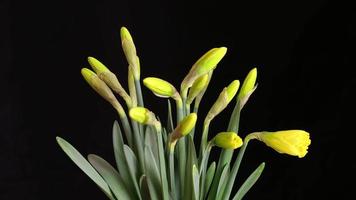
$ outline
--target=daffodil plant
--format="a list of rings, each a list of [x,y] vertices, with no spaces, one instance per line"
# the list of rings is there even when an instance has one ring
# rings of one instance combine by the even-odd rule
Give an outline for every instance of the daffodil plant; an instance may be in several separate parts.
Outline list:
[[[62,138],[57,137],[57,142],[63,150],[99,187],[109,199],[114,200],[150,199],[155,200],[176,200],[180,199],[191,200],[215,200],[242,199],[260,176],[265,166],[264,161],[255,169],[234,194],[232,190],[243,156],[248,144],[252,140],[259,140],[278,152],[302,158],[307,154],[307,149],[310,144],[309,133],[302,130],[289,130],[272,132],[268,131],[259,131],[248,134],[239,131],[239,124],[241,112],[256,88],[257,69],[253,68],[248,74],[240,87],[240,81],[234,80],[223,89],[203,120],[202,133],[196,133],[196,126],[198,115],[199,105],[212,77],[214,70],[225,55],[227,50],[225,47],[213,48],[195,62],[177,90],[173,85],[162,79],[155,77],[148,77],[143,80],[143,84],[158,97],[167,99],[168,112],[166,125],[162,125],[155,113],[144,107],[144,103],[141,90],[141,81],[140,62],[132,36],[124,26],[121,30],[122,47],[128,63],[128,93],[121,85],[116,75],[109,70],[104,64],[94,57],[88,57],[88,62],[92,70],[84,67],[81,71],[82,75],[88,84],[117,111],[120,122],[114,121],[112,136],[116,168],[99,156],[91,154],[85,159],[72,145]],[[235,104],[228,125],[218,133],[209,133],[209,126],[214,125],[213,119],[226,108],[231,101]],[[210,162],[209,156],[212,148],[221,148],[219,160]],[[176,114],[172,115],[171,99],[175,102]],[[122,106],[118,99],[119,95],[127,106]],[[236,149],[239,149],[235,159],[233,156]],[[241,138],[238,133],[242,133],[245,137]],[[223,127],[220,123],[217,127]],[[195,146],[199,143],[200,147]]]

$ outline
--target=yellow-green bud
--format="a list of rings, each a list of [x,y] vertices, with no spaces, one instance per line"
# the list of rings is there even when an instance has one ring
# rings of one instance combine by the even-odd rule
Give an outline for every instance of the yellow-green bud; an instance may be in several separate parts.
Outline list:
[[[205,119],[205,124],[210,122],[215,116],[219,114],[222,110],[226,108],[235,95],[237,91],[239,86],[239,82],[238,80],[234,80],[233,82],[229,84],[229,86],[224,88],[223,90],[220,94],[218,98],[213,105],[209,111]]]
[[[199,77],[207,73],[216,68],[217,65],[225,55],[227,51],[227,47],[222,47],[218,48],[214,48],[209,51],[200,58],[193,66],[187,75],[184,79],[181,84],[181,89],[182,93],[186,93],[188,89],[189,88],[193,85],[194,81]]]
[[[88,57],[88,62],[93,69],[97,74],[99,74],[103,72],[109,72],[109,70],[105,65],[95,58],[93,57]]]
[[[307,152],[308,147],[311,143],[310,137],[308,132],[301,130],[284,130],[286,131],[269,132],[265,132],[257,133],[256,136],[257,139],[263,142],[268,146],[280,153],[283,153],[295,156],[297,156],[300,158],[304,157],[307,154],[308,150]]]
[[[248,74],[245,79],[242,85],[239,93],[237,98],[241,100],[247,96],[255,87],[255,85],[257,77],[257,68],[253,68]]]
[[[206,53],[193,65],[196,66],[196,70],[197,74],[204,74],[212,70],[212,69],[216,68],[217,65],[225,55],[227,51],[227,48],[225,47],[222,47],[218,48],[214,48]]]
[[[122,112],[122,108],[121,106],[112,92],[110,88],[106,85],[104,81],[103,81],[92,71],[86,68],[82,68],[81,73],[84,78],[89,85],[100,95],[106,100],[110,103],[112,104],[112,106],[120,112]]]
[[[232,99],[233,99],[237,92],[239,88],[240,83],[239,80],[235,80],[227,86],[227,91],[226,89],[227,93],[229,103]]]
[[[171,138],[171,142],[173,142],[180,138],[185,136],[186,135],[190,133],[195,126],[197,120],[197,116],[196,113],[191,113],[182,120],[175,129],[172,133]]]
[[[130,68],[132,68],[132,70],[135,80],[138,80],[140,76],[140,68],[139,59],[136,52],[136,48],[134,44],[133,40],[128,30],[124,27],[122,27],[120,31],[121,41],[123,50],[128,63]]]
[[[95,58],[93,57],[88,57],[88,61],[91,66],[97,74],[99,78],[105,82],[112,90],[120,95],[125,101],[128,106],[131,107],[132,101],[131,103],[131,99],[122,86],[114,73],[111,72],[105,65]]]
[[[122,40],[126,39],[133,42],[132,36],[131,35],[126,27],[122,27],[120,30],[120,36]]]
[[[194,81],[194,82],[191,88],[190,88],[187,100],[187,104],[191,104],[191,103],[205,87],[208,85],[209,81],[209,74],[204,74],[206,75],[203,75]]]
[[[156,120],[154,114],[146,108],[142,107],[135,107],[129,110],[129,116],[134,120],[142,124],[148,124],[153,125]]]
[[[144,85],[149,89],[157,96],[167,98],[171,97],[177,93],[177,92],[174,86],[168,82],[164,80],[158,78],[152,77],[148,77],[143,80]]]
[[[213,141],[216,146],[226,149],[235,149],[241,147],[243,143],[242,139],[234,132],[220,132],[214,137]]]

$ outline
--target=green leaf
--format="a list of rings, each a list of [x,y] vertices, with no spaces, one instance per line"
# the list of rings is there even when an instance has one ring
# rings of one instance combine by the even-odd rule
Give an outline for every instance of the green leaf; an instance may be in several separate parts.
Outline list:
[[[199,200],[199,180],[200,178],[198,170],[196,166],[197,165],[193,165],[192,175],[193,179],[194,197],[195,200]]]
[[[241,200],[246,193],[248,192],[258,179],[262,173],[264,169],[265,165],[265,164],[263,161],[255,170],[246,180],[243,184],[239,189],[235,196],[234,196],[233,200]]]
[[[154,199],[160,199],[160,197],[162,194],[161,190],[159,189],[163,187],[162,186],[160,182],[160,176],[158,166],[154,158],[154,156],[149,146],[145,146],[145,162],[147,181],[148,185],[150,194],[153,200]]]
[[[97,155],[91,154],[87,156],[89,161],[92,165],[98,172],[103,178],[109,186],[116,197],[118,199],[129,200],[133,198],[132,193],[130,194],[125,185],[121,177],[117,171],[106,161]]]
[[[143,174],[140,179],[140,182],[141,194],[144,198],[145,196],[145,200],[148,199],[146,200],[151,200],[151,197],[149,192],[149,188],[146,175]]]
[[[134,185],[136,192],[140,199],[142,199],[141,197],[140,190],[138,184],[139,175],[138,162],[136,157],[132,150],[131,150],[129,146],[125,145],[124,146],[124,151],[126,160],[128,165],[129,173],[130,175],[132,180],[134,180]]]
[[[124,150],[124,143],[120,127],[117,121],[115,121],[113,125],[113,144],[114,152],[116,163],[119,173],[122,177],[123,181],[126,185],[130,193],[133,194],[135,193],[135,183],[134,185],[135,180],[130,175],[125,155]]]
[[[168,188],[168,184],[166,167],[166,163],[165,155],[162,138],[162,134],[160,132],[158,133],[157,134],[157,138],[159,158],[159,165],[161,182],[162,186],[163,200],[168,200],[169,198]]]
[[[224,192],[225,186],[229,177],[230,173],[229,165],[225,165],[221,174],[220,180],[218,186],[217,192],[216,195],[216,199],[221,199]]]
[[[209,167],[207,171],[205,180],[204,185],[203,194],[200,195],[203,195],[203,198],[200,199],[205,199],[210,187],[213,180],[214,174],[215,174],[216,164],[214,161]]]
[[[63,139],[59,137],[56,137],[57,142],[60,146],[62,149],[78,167],[93,180],[100,188],[111,200],[115,200],[115,199],[108,185],[104,180],[90,164],[72,145]]]
[[[158,153],[157,135],[156,131],[154,130],[152,126],[148,126],[146,127],[145,138],[145,146],[151,147],[150,148],[154,156],[154,158],[157,164],[159,162]]]
[[[191,199],[193,198],[192,193],[193,195],[192,186],[192,185],[188,183],[191,183],[193,182],[193,178],[192,173],[191,173],[193,169],[193,165],[198,165],[198,161],[197,160],[195,147],[192,138],[188,136],[183,138],[187,138],[188,144],[187,152],[188,152],[187,160],[186,164],[186,168],[185,172],[186,172],[185,176],[184,189],[184,199],[187,200]]]

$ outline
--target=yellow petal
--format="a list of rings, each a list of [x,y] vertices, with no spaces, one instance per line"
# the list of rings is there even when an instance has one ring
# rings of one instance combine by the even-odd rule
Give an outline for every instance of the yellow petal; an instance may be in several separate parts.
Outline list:
[[[310,137],[308,132],[301,130],[284,130],[286,131],[268,132],[263,132],[259,134],[258,134],[257,138],[262,141],[268,146],[280,153],[283,153],[295,156],[297,156],[300,158],[304,157],[307,153],[308,146],[312,143],[311,142]]]

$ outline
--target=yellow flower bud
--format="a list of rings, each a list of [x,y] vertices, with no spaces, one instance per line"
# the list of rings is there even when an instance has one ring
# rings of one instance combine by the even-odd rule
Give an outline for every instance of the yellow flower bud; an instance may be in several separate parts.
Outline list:
[[[152,77],[148,77],[143,80],[144,85],[149,89],[156,95],[160,97],[168,98],[171,97],[177,93],[175,87],[168,82],[164,80],[158,78]]]
[[[109,72],[109,69],[103,64],[98,60],[96,58],[92,57],[88,57],[88,61],[90,65],[97,74],[99,74],[103,72]]]
[[[122,40],[126,39],[133,42],[132,36],[131,35],[126,27],[122,27],[120,30],[120,36]]]
[[[171,142],[173,142],[180,138],[185,136],[186,135],[190,133],[195,126],[197,120],[197,116],[196,113],[191,113],[182,120],[175,129],[172,133],[171,140]]]
[[[238,95],[238,99],[242,100],[244,98],[254,89],[257,77],[257,68],[253,68],[248,74],[245,79],[241,87],[240,91]]]
[[[189,87],[190,88],[191,87],[196,79],[205,74],[216,68],[217,65],[225,55],[227,51],[227,47],[221,47],[219,48],[214,48],[209,51],[200,58],[193,66],[187,75],[184,79],[181,84],[181,87],[182,93],[186,93]]]
[[[242,139],[234,132],[220,132],[214,137],[213,141],[216,146],[226,149],[235,149],[241,147],[243,143]]]
[[[129,116],[134,120],[142,124],[154,124],[154,123],[156,120],[154,114],[146,108],[142,107],[135,107],[129,110]]]
[[[136,121],[142,124],[145,124],[146,121],[148,121],[148,114],[149,110],[143,107],[137,107],[130,109],[129,114],[130,117]]]
[[[194,82],[191,88],[190,88],[188,96],[187,101],[188,104],[192,104],[191,103],[198,94],[208,85],[209,81],[209,74],[204,74],[206,75],[203,75],[194,81]]]
[[[240,83],[239,80],[235,80],[227,86],[227,90],[225,91],[227,91],[228,101],[229,102],[233,99],[237,92],[239,88]]]
[[[215,68],[216,68],[217,65],[225,55],[227,51],[227,48],[225,47],[221,47],[219,48],[214,48],[209,51],[200,58],[194,65],[197,74],[204,74],[210,71]]]
[[[307,153],[308,146],[312,143],[311,142],[308,132],[301,130],[284,130],[286,131],[268,132],[263,132],[256,134],[256,138],[275,150],[280,153],[283,153],[295,156],[297,156],[300,158],[304,157]]]
[[[119,111],[120,112],[122,112],[122,108],[121,106],[114,95],[109,87],[92,71],[86,68],[81,69],[81,73],[84,78],[89,85],[100,95],[106,100],[113,105],[113,107]],[[118,113],[121,114],[123,113]]]

